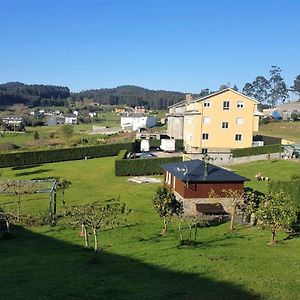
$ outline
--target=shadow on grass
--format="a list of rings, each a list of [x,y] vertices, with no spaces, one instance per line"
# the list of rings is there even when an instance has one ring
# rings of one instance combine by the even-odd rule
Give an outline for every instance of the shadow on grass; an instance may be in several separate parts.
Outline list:
[[[39,169],[39,170],[24,172],[16,173],[15,176],[21,176],[34,175],[43,173],[48,172],[53,170],[51,169]]]
[[[21,170],[34,168],[42,166],[42,164],[35,164],[37,165],[33,165],[19,166],[13,167],[10,169],[15,170]]]
[[[1,265],[0,280],[1,284],[0,299],[131,299],[259,299],[259,296],[246,291],[242,287],[227,282],[215,281],[202,275],[197,275],[181,272],[176,272],[157,266],[144,263],[135,259],[106,252],[101,252],[99,264],[87,264],[91,256],[91,251],[63,241],[23,229],[17,229],[16,238],[9,240],[0,240],[0,257]]]

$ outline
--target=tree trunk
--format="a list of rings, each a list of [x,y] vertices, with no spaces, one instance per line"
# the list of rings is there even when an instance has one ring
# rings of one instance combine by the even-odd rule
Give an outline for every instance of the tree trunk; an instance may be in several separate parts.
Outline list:
[[[89,242],[88,238],[87,227],[85,226],[83,226],[84,237],[85,241],[85,247],[88,248],[89,246]]]
[[[275,229],[272,229],[271,241],[270,244],[272,245],[276,244],[276,238],[275,240],[276,233]]]
[[[6,222],[7,232],[10,233],[10,225],[8,220],[6,220]]]
[[[65,195],[64,190],[64,189],[62,189],[62,203],[64,208],[65,206],[65,200],[64,193]]]
[[[21,209],[20,200],[20,196],[18,193],[18,203],[17,201],[18,206],[17,221],[20,222]]]
[[[98,243],[97,228],[93,227],[94,241],[94,250],[93,261],[95,262],[97,261],[98,249]]]
[[[230,232],[234,230],[234,212],[231,216],[231,219],[229,229]]]
[[[194,239],[195,244],[197,241],[197,234],[198,228],[199,227],[195,226]]]
[[[192,239],[192,227],[190,223],[189,225],[189,239],[190,243]]]
[[[178,226],[179,231],[180,241],[184,240],[183,239],[181,228],[180,223]]]
[[[163,228],[161,232],[162,235],[166,234],[168,231],[168,225],[166,217],[163,217]]]

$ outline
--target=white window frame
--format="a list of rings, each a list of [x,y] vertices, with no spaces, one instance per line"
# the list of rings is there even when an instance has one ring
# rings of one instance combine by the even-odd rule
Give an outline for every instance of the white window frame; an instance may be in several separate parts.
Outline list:
[[[242,141],[243,137],[242,134],[235,134],[235,141],[239,142]]]
[[[203,117],[203,124],[210,124],[210,117]]]
[[[228,129],[229,127],[229,122],[227,121],[223,121],[221,126],[223,130],[224,129]],[[227,126],[223,126],[226,124],[227,124]]]
[[[244,107],[244,101],[237,101],[237,108],[239,109],[243,109]]]
[[[236,120],[236,124],[239,125],[244,125],[244,119],[240,117],[237,117]]]
[[[203,103],[203,107],[206,107],[207,108],[211,106],[210,100],[205,100]]]
[[[223,102],[223,110],[229,110],[230,108],[230,101],[226,100],[224,101]]]
[[[209,134],[207,133],[202,133],[202,140],[208,140],[209,138]]]

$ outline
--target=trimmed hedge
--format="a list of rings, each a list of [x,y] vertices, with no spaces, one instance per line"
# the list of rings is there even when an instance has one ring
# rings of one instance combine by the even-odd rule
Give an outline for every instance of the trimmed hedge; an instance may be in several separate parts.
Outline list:
[[[125,149],[130,152],[133,152],[135,148],[135,143],[129,142],[131,143],[110,144],[95,146],[68,148],[38,151],[22,152],[0,154],[0,167],[10,167],[28,165],[32,165],[46,163],[66,161],[73,160],[78,160],[83,159],[86,157],[94,158],[112,156],[117,156],[121,149]]]
[[[137,176],[148,175],[163,174],[163,169],[159,166],[162,164],[177,162],[182,161],[182,157],[169,157],[165,158],[160,158],[138,159],[115,159],[115,176]]]
[[[272,145],[269,145],[257,147],[253,147],[237,149],[232,149],[231,152],[232,153],[234,158],[248,156],[258,155],[263,154],[278,153],[282,152],[282,149],[280,144],[276,144]]]

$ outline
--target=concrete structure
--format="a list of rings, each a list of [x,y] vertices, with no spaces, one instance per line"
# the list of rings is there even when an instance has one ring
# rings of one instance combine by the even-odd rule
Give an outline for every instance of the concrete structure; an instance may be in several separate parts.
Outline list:
[[[223,153],[230,152],[231,149],[240,148],[252,147],[253,133],[258,131],[259,113],[257,110],[257,101],[229,88],[212,94],[207,96],[189,101],[186,105],[186,110],[184,114],[184,145],[187,153]]]
[[[166,115],[167,121],[167,133],[170,138],[179,139],[183,139],[184,133],[184,116],[186,109],[186,105],[189,101],[193,101],[191,95],[187,95],[185,100],[175,104],[171,106],[169,106],[169,111]]]
[[[155,126],[156,124],[156,117],[154,116],[149,116],[142,114],[129,114],[125,116],[122,116],[121,119],[121,126],[122,130],[127,131],[135,131],[141,128],[150,128]]]

